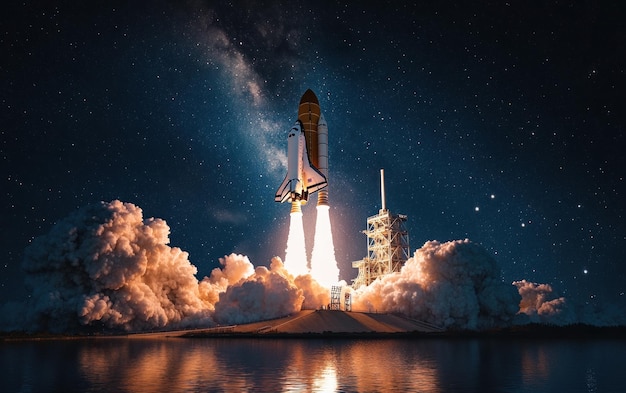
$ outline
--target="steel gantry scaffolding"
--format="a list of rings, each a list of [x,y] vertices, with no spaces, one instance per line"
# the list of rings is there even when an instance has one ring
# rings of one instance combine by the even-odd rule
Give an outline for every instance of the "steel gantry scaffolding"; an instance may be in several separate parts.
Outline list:
[[[364,285],[369,285],[378,277],[395,272],[399,272],[409,256],[409,236],[404,224],[407,219],[407,215],[394,215],[387,210],[385,205],[384,172],[381,168],[381,191],[382,207],[377,215],[372,216],[367,219],[367,228],[363,233],[367,235],[368,245],[368,252],[366,257],[361,260],[352,263],[352,267],[358,269],[357,278],[353,279],[352,287],[356,289]]]

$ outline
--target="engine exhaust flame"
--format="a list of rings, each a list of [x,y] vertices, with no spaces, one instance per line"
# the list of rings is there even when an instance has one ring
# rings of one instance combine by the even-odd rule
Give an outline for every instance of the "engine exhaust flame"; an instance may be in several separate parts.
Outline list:
[[[286,270],[295,277],[296,276],[308,274],[309,272],[306,253],[304,230],[302,217],[302,213],[299,200],[292,202],[292,207],[290,215],[290,226],[288,238],[284,265]]]
[[[339,271],[335,257],[335,253],[330,220],[329,215],[329,205],[317,205],[317,216],[314,241],[314,246],[312,254],[311,267],[311,274],[313,278],[325,287],[329,288],[333,285],[338,283],[339,279]]]

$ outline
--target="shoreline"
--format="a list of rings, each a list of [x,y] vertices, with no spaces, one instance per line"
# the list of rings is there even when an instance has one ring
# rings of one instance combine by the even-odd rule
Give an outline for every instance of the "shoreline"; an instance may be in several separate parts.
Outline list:
[[[262,332],[210,331],[213,329],[203,329],[149,332],[125,332],[61,334],[16,332],[10,333],[0,333],[0,342],[96,339],[144,339],[173,338],[196,339],[201,338],[238,339],[352,339],[356,340],[369,339],[516,339],[545,339],[556,340],[589,339],[597,340],[610,339],[619,339],[626,340],[626,326],[599,326],[579,324],[562,326],[535,324],[531,324],[484,330],[451,330],[436,332],[421,332],[417,331],[403,332],[342,332],[334,331],[312,332]]]

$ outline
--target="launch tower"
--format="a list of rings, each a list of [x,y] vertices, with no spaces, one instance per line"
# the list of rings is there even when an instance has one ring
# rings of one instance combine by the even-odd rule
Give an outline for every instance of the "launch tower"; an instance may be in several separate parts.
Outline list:
[[[368,237],[368,256],[352,263],[352,268],[358,268],[358,275],[353,281],[352,287],[356,289],[362,286],[371,284],[377,277],[399,271],[409,257],[409,236],[404,224],[407,219],[407,215],[395,215],[386,210],[384,179],[384,171],[382,168],[380,172],[381,182],[381,193],[382,207],[377,215],[372,216],[367,219],[367,228],[363,233]]]

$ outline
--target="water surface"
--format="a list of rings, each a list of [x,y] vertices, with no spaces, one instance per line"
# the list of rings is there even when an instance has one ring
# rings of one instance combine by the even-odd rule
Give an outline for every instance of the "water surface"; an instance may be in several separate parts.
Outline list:
[[[16,392],[332,392],[626,392],[626,341],[622,340],[440,339],[358,339],[199,339],[165,338],[151,339],[99,338],[91,339],[4,342],[0,344],[1,391]]]

